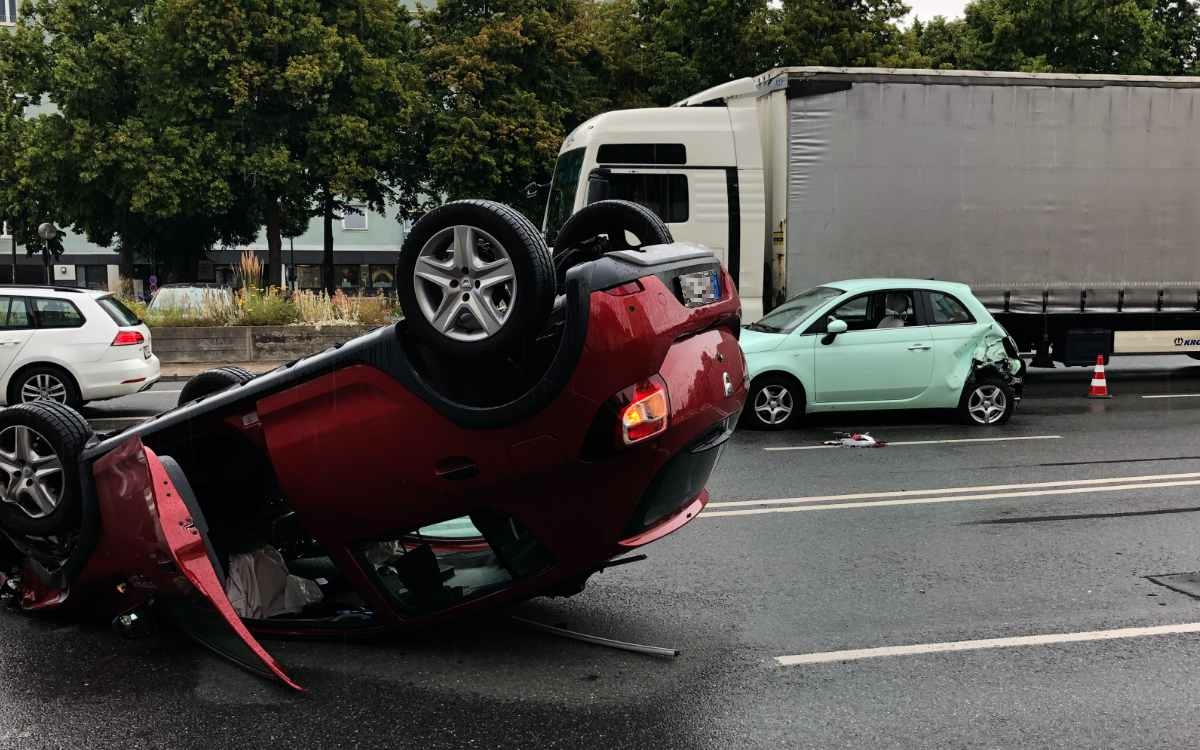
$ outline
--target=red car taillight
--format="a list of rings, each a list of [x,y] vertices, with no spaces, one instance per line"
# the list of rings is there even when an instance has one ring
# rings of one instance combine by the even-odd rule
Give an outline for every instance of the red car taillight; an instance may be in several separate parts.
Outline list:
[[[651,379],[623,391],[617,398],[622,404],[619,413],[621,437],[625,445],[631,445],[648,439],[667,431],[669,415],[669,401],[665,383],[656,375]]]
[[[145,337],[141,332],[134,330],[120,330],[112,342],[111,347],[140,345],[145,342]]]

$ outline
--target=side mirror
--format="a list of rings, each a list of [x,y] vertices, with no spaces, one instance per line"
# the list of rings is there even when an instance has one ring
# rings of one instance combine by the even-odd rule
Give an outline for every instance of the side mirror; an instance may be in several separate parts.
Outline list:
[[[822,344],[827,345],[833,343],[837,336],[847,332],[848,328],[848,324],[843,320],[831,317],[827,325],[826,334],[822,339]]]

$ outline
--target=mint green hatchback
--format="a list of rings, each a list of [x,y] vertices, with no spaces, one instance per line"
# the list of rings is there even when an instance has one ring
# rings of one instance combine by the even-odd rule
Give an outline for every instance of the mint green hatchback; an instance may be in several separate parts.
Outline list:
[[[747,360],[751,386],[742,424],[767,429],[780,429],[797,423],[806,413],[902,409],[955,409],[967,424],[990,426],[1006,423],[1020,398],[1025,368],[1014,341],[964,284],[912,279],[857,279],[819,286],[800,293],[743,330],[741,344]]]

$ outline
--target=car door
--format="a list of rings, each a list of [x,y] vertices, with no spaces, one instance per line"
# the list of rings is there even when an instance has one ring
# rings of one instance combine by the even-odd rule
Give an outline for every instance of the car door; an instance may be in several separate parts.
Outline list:
[[[919,398],[929,389],[933,372],[933,355],[930,331],[918,313],[916,294],[911,289],[875,291],[859,295],[841,304],[805,332],[817,335],[814,354],[815,381],[813,402],[828,408],[867,408],[901,403]],[[845,333],[833,337],[825,332],[828,321],[835,317],[846,322],[849,327]]]
[[[972,365],[972,357],[983,330],[989,323],[980,323],[961,300],[949,292],[929,290],[920,293],[925,303],[924,313],[929,326],[933,348],[933,387],[929,396],[936,406],[953,407],[958,403],[966,377]]]
[[[3,295],[0,298],[0,374],[7,373],[22,351],[26,348],[34,334],[31,312],[26,297]]]

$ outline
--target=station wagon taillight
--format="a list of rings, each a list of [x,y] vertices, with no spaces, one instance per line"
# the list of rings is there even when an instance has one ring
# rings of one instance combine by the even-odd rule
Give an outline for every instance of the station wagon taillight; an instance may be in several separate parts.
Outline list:
[[[111,346],[130,346],[145,344],[145,337],[141,332],[134,330],[120,330],[114,339]]]

